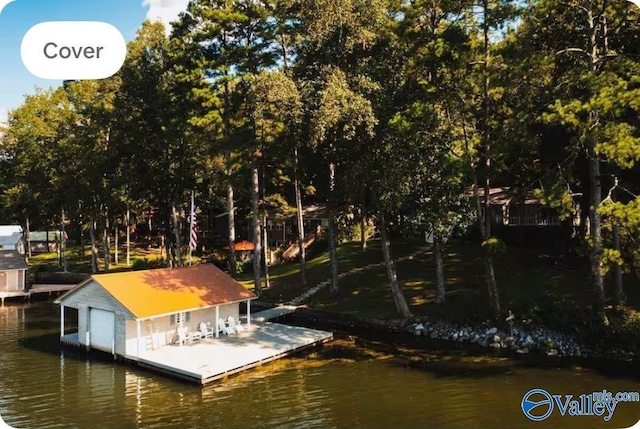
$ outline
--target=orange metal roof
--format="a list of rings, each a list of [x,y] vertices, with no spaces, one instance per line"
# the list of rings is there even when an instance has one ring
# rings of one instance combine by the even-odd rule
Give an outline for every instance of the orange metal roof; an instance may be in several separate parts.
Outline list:
[[[97,282],[137,318],[142,318],[244,300],[257,298],[256,295],[221,270],[211,264],[206,264],[189,267],[160,269],[93,275],[92,279]]]

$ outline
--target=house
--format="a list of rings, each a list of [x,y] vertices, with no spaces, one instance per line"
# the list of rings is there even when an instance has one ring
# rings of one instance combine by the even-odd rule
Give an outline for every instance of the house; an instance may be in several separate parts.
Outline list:
[[[21,255],[16,250],[2,250],[0,253],[0,293],[6,296],[23,294],[26,290],[27,265]]]
[[[64,324],[65,308],[70,307],[78,310],[78,341],[81,345],[113,354],[125,358],[139,358],[142,349],[163,347],[174,342],[179,327],[187,327],[196,332],[201,321],[218,324],[218,320],[231,316],[239,320],[239,302],[246,302],[249,310],[250,301],[258,297],[214,265],[207,264],[189,267],[148,270],[94,275],[54,301],[61,306],[61,328]]]
[[[52,230],[48,230],[44,231],[30,231],[28,234],[28,240],[30,248],[32,253],[39,253],[56,252],[58,244],[60,240],[60,231]]]
[[[270,247],[275,248],[280,246],[288,242],[295,242],[297,239],[297,215],[295,214],[283,218],[268,217],[266,226]],[[328,227],[329,219],[329,213],[327,209],[324,205],[310,205],[303,208],[303,222],[306,236],[310,233],[315,233]],[[252,240],[253,234],[253,228],[249,224],[249,240]]]
[[[9,250],[16,251],[23,256],[25,253],[25,249],[23,237],[23,231],[21,226],[13,225],[2,225],[0,228],[0,250]]]
[[[520,196],[509,187],[496,187],[489,190],[489,200],[491,224],[496,226],[519,227],[528,226],[545,227],[562,226],[562,221],[557,210],[544,204],[530,192]],[[484,215],[484,189],[480,188],[478,192],[483,205],[481,209]],[[579,217],[577,214],[572,220],[573,224],[577,225],[579,221]],[[575,212],[579,213],[579,205],[575,202]],[[572,194],[573,198],[578,197],[582,194]]]

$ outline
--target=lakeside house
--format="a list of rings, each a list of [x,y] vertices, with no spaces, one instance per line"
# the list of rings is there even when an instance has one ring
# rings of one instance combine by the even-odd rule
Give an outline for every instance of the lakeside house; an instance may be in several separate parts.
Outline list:
[[[93,275],[53,302],[60,305],[61,343],[101,351],[134,363],[202,384],[283,356],[290,352],[330,338],[330,333],[270,323],[253,324],[250,314],[250,302],[258,297],[213,264],[171,268]],[[70,308],[77,310],[77,332],[65,334],[65,316]],[[240,303],[246,304],[246,315],[240,315]],[[238,328],[241,319],[246,320]]]
[[[51,252],[56,252],[58,248],[58,243],[60,242],[61,232],[58,230],[46,230],[44,231],[30,231],[28,235],[28,242],[32,253],[35,254]]]
[[[18,296],[23,295],[26,290],[27,264],[21,255],[15,250],[2,250],[0,253],[0,294],[4,302],[4,298],[10,296]]]
[[[563,222],[561,220],[557,209],[547,206],[535,196],[533,192],[528,192],[523,195],[518,194],[508,187],[496,187],[489,190],[489,198],[490,217],[492,225],[511,227],[552,227],[561,226]],[[570,220],[575,227],[579,222],[579,205],[576,201],[574,205],[575,216]],[[484,197],[484,188],[479,188],[478,193],[483,205]],[[572,197],[575,199],[583,194],[573,192]],[[484,214],[485,207],[481,206],[482,214]],[[469,196],[474,195],[471,189]]]
[[[18,225],[0,225],[0,250],[8,251],[6,250],[17,251],[21,255],[25,255],[25,250],[22,227]]]

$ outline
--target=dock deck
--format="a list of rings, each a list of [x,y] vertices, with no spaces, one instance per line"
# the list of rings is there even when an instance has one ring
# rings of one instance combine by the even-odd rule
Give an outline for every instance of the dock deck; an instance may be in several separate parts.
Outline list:
[[[285,315],[293,313],[297,310],[297,306],[289,305],[282,305],[280,306],[274,307],[266,310],[251,314],[251,321],[259,323],[264,322],[281,317]]]
[[[1,305],[4,305],[5,298],[17,298],[21,297],[29,299],[31,296],[35,295],[48,293],[50,297],[54,293],[66,292],[72,289],[78,285],[74,284],[34,284],[26,291],[19,290],[17,291],[6,291],[0,292],[0,297]]]
[[[129,356],[125,359],[137,362],[140,366],[166,373],[195,383],[203,385],[224,377],[249,369],[311,346],[331,340],[334,335],[330,332],[273,323],[265,322],[260,324],[253,325],[246,331],[233,335],[202,339],[186,345],[167,345],[155,350],[141,353],[140,357]],[[72,344],[77,341],[77,334],[69,334],[62,338],[63,343]]]

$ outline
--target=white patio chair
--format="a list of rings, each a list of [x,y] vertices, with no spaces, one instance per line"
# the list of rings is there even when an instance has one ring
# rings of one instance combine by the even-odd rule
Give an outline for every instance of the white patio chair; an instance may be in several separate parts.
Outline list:
[[[236,324],[235,319],[233,316],[229,316],[228,319],[228,324],[229,328],[238,333],[242,332],[246,329],[242,326],[239,320]]]
[[[224,333],[228,335],[231,335],[235,333],[235,330],[228,327],[227,326],[225,322],[222,318],[218,318],[218,331]]]
[[[201,322],[199,325],[199,329],[201,333],[203,338],[213,338],[214,336],[214,329],[209,327],[205,322]]]
[[[181,345],[190,342],[191,338],[188,334],[188,327],[181,327],[183,328],[178,328],[176,329],[177,339],[177,344]]]

